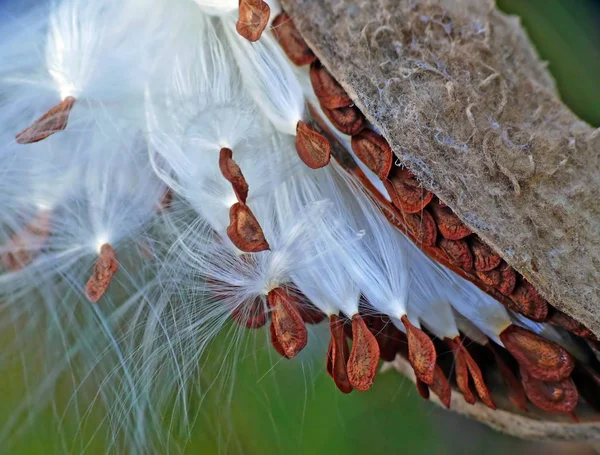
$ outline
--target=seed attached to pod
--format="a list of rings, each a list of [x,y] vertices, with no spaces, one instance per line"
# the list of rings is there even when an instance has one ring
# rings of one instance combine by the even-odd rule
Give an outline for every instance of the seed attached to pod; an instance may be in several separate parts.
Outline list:
[[[295,65],[300,66],[312,63],[316,58],[314,54],[308,46],[296,28],[291,19],[286,13],[280,13],[274,20],[272,24],[273,34],[288,57]]]
[[[474,384],[476,392],[480,399],[485,405],[491,409],[495,410],[496,406],[492,399],[482,374],[481,370],[475,361],[471,356],[469,352],[461,344],[461,348],[465,354],[465,358],[467,367]]]
[[[271,343],[276,352],[282,357],[287,358],[289,358],[286,353],[278,339],[278,336],[273,322],[272,321],[269,327]]]
[[[232,318],[241,325],[249,329],[255,329],[263,327],[266,323],[268,319],[262,299],[256,298],[248,308],[237,308],[232,314]]]
[[[16,142],[20,144],[31,144],[42,140],[57,132],[64,130],[67,126],[70,113],[76,101],[74,97],[68,96],[61,102],[52,108],[30,126],[16,135]]]
[[[268,4],[262,0],[240,0],[239,7],[239,17],[236,25],[236,29],[239,35],[251,42],[257,41],[261,36],[266,26],[267,26],[270,14],[270,8]]]
[[[279,345],[286,358],[293,358],[307,345],[307,330],[294,302],[293,301],[294,297],[282,288],[275,288],[268,293],[267,299],[271,312],[271,334],[277,342],[273,343],[275,348]]]
[[[403,169],[398,167],[394,167],[389,175],[389,179],[382,180],[392,200],[392,203],[405,214],[412,214],[421,212],[431,201],[433,197],[432,193],[423,188],[408,169]]]
[[[522,369],[524,368],[532,377],[541,381],[552,382],[560,381],[568,377],[573,370],[575,363],[573,359],[567,351],[559,345],[551,341],[545,339],[534,333],[513,324],[500,333],[500,338],[505,347],[517,361]]]
[[[432,214],[437,224],[440,234],[445,238],[449,240],[460,240],[470,235],[471,233],[470,229],[455,215],[449,207],[441,205],[437,203],[433,203],[431,206]]]
[[[438,246],[447,254],[451,261],[463,270],[468,271],[473,269],[473,257],[466,240],[449,240],[441,236],[438,240]]]
[[[428,400],[430,396],[429,387],[429,386],[422,381],[417,377],[415,383],[417,390],[419,394],[423,399]]]
[[[371,386],[375,377],[380,357],[379,347],[376,339],[366,325],[359,313],[352,316],[352,349],[347,364],[347,369],[349,380],[353,387],[360,391],[367,391]]]
[[[242,251],[247,252],[258,252],[267,250],[270,248],[260,225],[252,212],[248,206],[240,202],[233,205],[230,209],[230,224],[227,229],[227,235],[235,246]]]
[[[321,107],[328,109],[335,109],[350,106],[353,102],[341,85],[336,81],[326,68],[322,65],[320,61],[316,60],[311,64],[310,73],[310,78],[313,89],[320,103]]]
[[[450,408],[451,400],[451,387],[444,373],[440,367],[436,364],[434,374],[434,379],[433,383],[429,386],[433,392],[437,395],[442,403],[446,408]]]
[[[337,129],[344,134],[351,136],[358,134],[364,127],[365,123],[365,117],[356,106],[349,106],[333,109],[321,108],[327,117],[335,127]]]
[[[516,284],[516,274],[513,268],[505,262],[503,260],[500,265],[495,269],[487,272],[477,271],[476,274],[484,283],[495,288],[504,295],[510,295],[514,289]]]
[[[245,204],[248,196],[249,187],[242,173],[240,168],[233,159],[232,152],[229,148],[221,148],[219,158],[219,164],[220,170],[224,178],[230,182],[236,195],[238,201]]]
[[[474,268],[476,271],[487,272],[492,270],[499,266],[503,259],[489,247],[479,240],[476,236],[472,236],[469,240],[474,259]]]
[[[304,295],[300,294],[301,295],[297,295],[294,301],[301,316],[303,321],[308,324],[318,324],[324,320],[327,316],[309,301]]]
[[[19,232],[14,233],[9,239],[2,249],[7,250],[0,255],[0,260],[2,264],[7,270],[14,271],[19,270],[28,265],[37,257],[50,234],[50,227],[51,215],[49,211],[43,211],[34,217],[32,221]]]
[[[523,280],[514,290],[510,295],[515,305],[515,310],[532,320],[542,322],[546,320],[548,313],[548,304],[528,281]]]
[[[563,413],[568,414],[574,411],[578,403],[579,395],[576,387],[572,379],[568,377],[558,381],[547,382],[537,379],[531,375],[528,369],[521,367],[520,372],[524,389],[530,401],[536,406],[546,412],[553,413]]]
[[[522,384],[513,372],[495,347],[494,347],[492,342],[488,342],[486,345],[493,353],[498,369],[508,390],[508,398],[516,407],[524,411],[527,411],[527,398]]]
[[[356,156],[373,172],[382,180],[386,180],[392,167],[393,159],[393,154],[391,148],[387,142],[383,137],[372,130],[368,129],[364,129],[359,133],[351,138],[351,147]]]
[[[333,315],[330,318],[330,330],[331,338],[327,355],[327,371],[334,381],[338,389],[343,393],[347,394],[353,391],[353,387],[348,377],[347,364],[350,356],[350,352],[344,332],[343,321],[339,316]]]
[[[460,342],[458,343],[453,339],[445,339],[446,343],[454,353],[454,372],[457,385],[463,396],[466,402],[472,405],[476,403],[476,398],[470,388],[469,381],[469,372],[464,354],[460,348]]]
[[[106,291],[115,273],[117,272],[119,265],[114,249],[107,243],[101,246],[99,256],[96,262],[91,276],[86,285],[85,292],[88,300],[95,303],[101,298]]]
[[[331,146],[328,140],[305,123],[300,120],[297,125],[295,144],[296,150],[301,160],[309,167],[313,169],[321,168],[325,166],[329,163],[331,155]]]
[[[429,385],[433,384],[436,361],[436,353],[434,344],[428,335],[420,329],[416,327],[411,323],[406,315],[402,315],[401,321],[406,329],[406,334],[408,339],[409,361],[416,375],[420,380]]]
[[[437,228],[432,216],[427,210],[423,210],[420,214],[404,214],[403,218],[407,227],[414,237],[417,244],[421,244],[428,247],[435,246],[437,238]]]
[[[556,309],[551,309],[550,314],[547,321],[554,325],[561,327],[570,332],[580,337],[596,341],[597,337],[593,333],[592,331],[587,328],[583,325],[564,313]]]

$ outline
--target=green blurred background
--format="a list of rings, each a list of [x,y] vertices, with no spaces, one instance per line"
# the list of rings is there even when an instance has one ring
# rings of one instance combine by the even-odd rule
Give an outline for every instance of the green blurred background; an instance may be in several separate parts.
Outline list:
[[[202,405],[202,411],[195,425],[192,439],[182,452],[191,454],[236,453],[251,454],[392,454],[396,453],[411,454],[526,454],[593,453],[588,447],[524,442],[494,432],[477,423],[437,408],[418,397],[411,382],[393,372],[379,375],[373,388],[365,393],[339,394],[324,371],[326,336],[322,332],[302,355],[302,359],[294,361],[277,361],[261,334],[249,335],[244,357],[236,363],[235,377],[223,379],[235,383],[231,395],[227,387],[215,387]],[[600,3],[588,0],[498,0],[499,7],[506,12],[519,15],[543,59],[548,60],[564,101],[582,118],[595,126],[600,126]],[[11,448],[0,448],[0,453],[21,454],[106,453],[104,439],[98,436],[86,447],[95,429],[91,418],[83,428],[68,418],[61,422],[54,409],[49,408],[22,429]],[[26,394],[27,386],[23,372],[16,367],[0,377],[0,426],[8,417],[13,404]],[[71,394],[68,387],[57,400],[66,402]]]

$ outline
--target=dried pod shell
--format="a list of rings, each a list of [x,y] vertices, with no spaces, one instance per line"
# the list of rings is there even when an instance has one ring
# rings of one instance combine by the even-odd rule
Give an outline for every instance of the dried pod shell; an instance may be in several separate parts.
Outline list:
[[[347,369],[350,382],[354,388],[360,391],[367,391],[371,386],[375,377],[380,356],[379,347],[376,339],[370,331],[362,318],[358,313],[352,316],[352,339],[353,341],[351,353],[347,363]]]
[[[233,154],[231,149],[227,148],[221,148],[219,158],[219,164],[220,170],[224,178],[230,182],[236,195],[238,201],[245,204],[247,199],[249,188],[248,184],[245,179],[240,168],[234,160],[232,156]]]
[[[272,24],[272,30],[275,37],[286,54],[289,59],[297,66],[301,66],[312,63],[316,58],[313,52],[308,46],[296,28],[291,19],[286,13],[280,13],[274,20]]]
[[[393,154],[391,148],[385,139],[380,135],[370,129],[364,129],[359,133],[351,138],[351,147],[356,156],[373,172],[381,179],[385,181],[391,169],[393,161]]]
[[[476,236],[472,236],[469,240],[474,259],[474,269],[477,271],[487,272],[492,270],[499,266],[503,259],[489,247],[479,240]]]
[[[31,144],[42,140],[57,132],[64,130],[67,126],[70,113],[76,101],[74,97],[68,96],[61,102],[52,108],[30,126],[16,135],[16,142],[20,144]]]
[[[306,346],[307,340],[307,330],[300,314],[297,309],[293,296],[281,288],[275,288],[268,293],[267,300],[271,309],[272,333],[286,358],[293,358]]]
[[[101,245],[99,256],[96,262],[91,276],[86,285],[85,292],[88,299],[92,302],[97,302],[103,295],[106,291],[114,275],[118,269],[119,265],[114,249],[108,244]]]
[[[266,26],[267,26],[270,14],[270,7],[264,0],[240,0],[239,9],[239,17],[236,26],[236,30],[239,35],[251,42],[259,40]]]
[[[420,214],[404,214],[403,218],[407,227],[414,237],[417,244],[420,244],[428,247],[435,246],[437,238],[437,228],[432,216],[427,210],[423,210]]]
[[[348,377],[347,364],[350,354],[347,341],[344,332],[344,324],[342,319],[333,314],[330,318],[330,328],[331,340],[329,346],[327,357],[327,370],[339,390],[343,393],[347,394],[353,391],[353,387]]]
[[[463,270],[470,271],[473,267],[473,257],[466,241],[464,240],[449,240],[441,236],[438,240],[438,246],[446,253],[450,260]]]
[[[553,413],[564,413],[568,414],[574,411],[578,403],[579,395],[576,387],[572,379],[568,377],[559,381],[547,382],[534,378],[526,368],[521,367],[520,371],[523,385],[526,394],[530,401],[536,406],[546,412]]]
[[[508,351],[517,361],[522,369],[526,369],[529,374],[534,378],[542,381],[551,382],[561,381],[569,376],[573,370],[575,363],[570,354],[563,348],[559,345],[551,341],[545,339],[534,333],[513,324],[500,333],[500,338],[505,347]]]
[[[333,109],[321,108],[334,127],[344,134],[351,136],[358,134],[364,127],[365,123],[365,117],[356,106],[349,106]]]
[[[295,146],[299,157],[307,166],[313,169],[321,168],[325,166],[329,163],[331,155],[331,146],[326,138],[314,130],[304,122],[298,121],[297,128]]]
[[[495,288],[504,295],[510,295],[514,290],[516,283],[516,274],[513,268],[502,260],[500,265],[495,269],[487,272],[477,271],[476,274],[484,283]]]
[[[428,335],[420,329],[416,327],[411,323],[405,314],[401,319],[406,330],[406,334],[408,339],[409,361],[414,370],[416,375],[420,380],[429,385],[433,384],[436,361],[436,353],[434,344]]]
[[[532,320],[542,322],[546,320],[548,313],[548,304],[528,281],[523,280],[514,290],[510,295],[515,305],[515,310]]]
[[[264,236],[263,230],[252,212],[247,205],[240,202],[233,205],[230,209],[230,224],[227,229],[227,235],[235,246],[242,251],[247,252],[257,252],[264,251],[269,249],[269,245]]]
[[[311,65],[310,70],[310,78],[313,90],[319,101],[321,107],[328,109],[335,109],[350,106],[353,102],[346,92],[342,87],[319,61],[315,60]]]
[[[449,207],[434,203],[431,206],[432,214],[438,226],[438,230],[442,236],[449,240],[460,240],[470,235],[471,233],[470,229],[455,215]]]

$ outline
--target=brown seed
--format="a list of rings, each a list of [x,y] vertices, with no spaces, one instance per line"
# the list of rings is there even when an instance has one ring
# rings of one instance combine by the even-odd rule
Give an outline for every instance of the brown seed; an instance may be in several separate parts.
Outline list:
[[[447,254],[451,261],[463,270],[471,270],[473,267],[473,257],[466,241],[464,240],[449,240],[441,236],[438,240],[438,246]]]
[[[481,371],[479,367],[468,351],[463,347],[461,342],[461,347],[464,354],[468,370],[478,395],[481,401],[488,407],[494,410],[497,409],[492,399],[489,391],[486,385]]]
[[[224,178],[230,182],[236,195],[238,201],[245,204],[247,199],[249,187],[239,167],[232,157],[232,151],[228,148],[221,148],[219,158],[219,164],[220,170]]]
[[[526,369],[533,378],[548,382],[555,381],[560,381],[568,377],[573,370],[575,363],[573,359],[565,349],[553,342],[545,339],[534,333],[515,325],[511,325],[500,334],[500,338],[505,347],[517,361],[521,367]]]
[[[227,235],[235,246],[242,251],[247,252],[258,252],[268,250],[270,247],[258,222],[249,207],[239,201],[230,208],[230,224],[227,229]]]
[[[279,355],[285,358],[289,358],[286,353],[279,341],[277,335],[274,322],[272,321],[271,320],[270,329],[270,335],[271,343],[273,347]]]
[[[295,142],[296,151],[301,160],[309,167],[313,169],[321,168],[325,166],[329,163],[331,155],[331,146],[326,138],[314,130],[308,125],[300,120],[297,125],[297,130]]]
[[[421,212],[432,200],[433,194],[422,187],[409,170],[405,168],[394,167],[391,172],[387,180],[382,178],[384,184],[389,194],[393,204],[405,214],[412,214]]]
[[[451,400],[451,388],[449,383],[445,375],[440,367],[436,364],[434,374],[434,380],[430,387],[433,392],[437,395],[442,403],[446,408],[450,408]]]
[[[587,328],[582,324],[578,322],[566,314],[552,307],[547,321],[553,324],[560,327],[576,335],[587,339],[596,341],[597,337]]]
[[[524,279],[514,290],[510,295],[515,305],[515,310],[530,319],[535,321],[542,322],[546,320],[548,313],[548,303],[542,298],[531,284]]]
[[[428,400],[430,396],[429,389],[428,385],[426,384],[418,378],[416,378],[415,384],[418,392],[421,397],[426,400]]]
[[[372,130],[368,129],[364,129],[356,135],[352,137],[351,142],[352,149],[356,156],[373,172],[382,180],[386,180],[392,166],[393,160],[393,154],[391,148],[387,142],[383,137]]]
[[[356,106],[349,106],[333,109],[321,108],[327,117],[338,130],[344,134],[351,136],[358,134],[364,127],[365,123],[365,117]]]
[[[320,61],[316,60],[311,64],[310,71],[310,78],[312,86],[321,106],[326,109],[336,109],[350,106],[353,102],[341,85],[337,82]]]
[[[498,369],[508,390],[508,398],[516,407],[524,411],[527,411],[527,398],[525,392],[521,383],[494,346],[492,342],[488,342],[486,345],[493,353]]]
[[[324,320],[327,316],[314,305],[310,302],[306,296],[299,294],[294,301],[301,316],[303,321],[308,324],[318,324]]]
[[[346,337],[345,336],[343,326],[343,320],[335,315],[330,316],[330,328],[331,338],[327,360],[328,372],[333,379],[338,389],[343,393],[347,394],[353,391],[353,387],[348,377],[347,364],[350,354]]]
[[[425,246],[435,246],[437,237],[437,228],[432,216],[427,210],[423,210],[420,214],[404,214],[403,218],[407,227],[415,238],[417,244],[421,244]]]
[[[476,271],[488,272],[499,266],[503,259],[489,247],[479,240],[476,236],[472,236],[469,240],[474,259],[474,267]]]
[[[300,66],[312,63],[316,58],[314,54],[310,49],[296,28],[291,19],[286,13],[280,13],[274,20],[272,24],[273,34],[288,57],[295,65]]]
[[[257,41],[261,36],[266,26],[267,26],[270,14],[270,8],[268,4],[262,0],[240,0],[239,7],[239,17],[236,25],[236,29],[239,35],[251,42]]]
[[[495,288],[504,295],[510,295],[514,289],[516,284],[516,274],[513,268],[505,262],[503,260],[500,265],[496,269],[486,272],[477,271],[476,274],[484,283]]]
[[[558,381],[546,382],[534,378],[526,368],[521,367],[520,370],[523,386],[529,400],[536,406],[546,412],[553,413],[563,413],[570,414],[577,406],[579,395],[576,387],[572,379],[568,377]]]
[[[88,299],[92,302],[97,302],[103,295],[107,289],[115,273],[117,272],[119,265],[114,249],[107,243],[101,246],[99,256],[96,262],[91,276],[86,285],[85,292]]]
[[[373,334],[369,330],[359,313],[352,316],[352,337],[353,341],[351,353],[347,363],[347,368],[349,380],[353,387],[360,391],[365,391],[369,389],[373,383],[380,357],[380,353],[377,341]]]
[[[256,329],[264,326],[267,321],[267,317],[264,304],[261,298],[256,298],[248,307],[238,308],[232,313],[232,318],[241,325],[249,329]]]
[[[469,381],[469,371],[467,365],[466,359],[461,349],[461,343],[451,339],[445,339],[446,344],[448,345],[455,355],[454,370],[457,385],[463,396],[466,402],[472,405],[476,403],[476,398],[470,388]]]
[[[280,346],[286,357],[291,358],[295,357],[307,344],[307,330],[294,302],[294,297],[282,288],[275,288],[269,292],[267,298],[270,309],[271,307],[272,329],[272,333]]]
[[[471,233],[470,229],[466,226],[463,223],[452,211],[449,207],[434,203],[431,206],[432,214],[437,224],[440,234],[448,240],[460,240],[470,235]]]
[[[433,384],[436,361],[436,353],[434,344],[427,334],[420,329],[416,327],[411,323],[405,314],[401,319],[405,327],[408,340],[409,357],[409,361],[416,375],[420,380],[429,385]]]
[[[42,211],[33,218],[31,222],[27,225],[19,232],[13,234],[2,249],[6,251],[0,255],[0,260],[3,266],[8,270],[13,271],[17,271],[30,264],[37,256],[46,242],[50,234],[50,229],[51,215],[49,211]]]
[[[70,113],[76,100],[74,97],[69,96],[48,111],[30,126],[16,135],[16,142],[20,144],[31,144],[42,140],[57,132],[64,130],[67,126]]]
[[[392,322],[386,317],[382,315],[375,315],[371,316],[367,315],[362,317],[371,332],[376,337],[380,351],[380,358],[385,361],[390,362],[394,360],[402,345],[407,343],[406,336],[394,326]]]

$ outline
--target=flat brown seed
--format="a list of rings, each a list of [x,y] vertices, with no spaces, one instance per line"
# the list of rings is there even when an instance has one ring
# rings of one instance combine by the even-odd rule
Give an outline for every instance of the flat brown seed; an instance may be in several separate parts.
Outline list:
[[[240,0],[239,7],[239,17],[236,25],[236,29],[239,35],[251,42],[257,41],[261,36],[266,26],[267,26],[270,14],[270,7],[264,0]]]
[[[249,187],[242,173],[240,168],[233,159],[232,152],[229,148],[220,148],[219,164],[220,170],[224,178],[230,182],[236,195],[238,201],[245,204],[248,196]]]
[[[86,285],[85,292],[88,299],[92,302],[97,302],[103,295],[107,289],[115,273],[117,272],[119,265],[114,249],[108,244],[101,245],[99,256],[96,262],[91,276]]]
[[[298,121],[295,143],[296,150],[300,158],[309,168],[314,169],[322,168],[329,163],[331,155],[331,146],[326,138],[314,130],[308,125],[302,121]]]
[[[236,309],[232,314],[232,318],[241,325],[249,329],[256,329],[264,326],[267,321],[267,316],[262,298],[257,298],[247,307]]]
[[[310,71],[310,79],[313,90],[318,99],[321,106],[326,109],[336,109],[350,106],[353,102],[341,85],[336,81],[326,68],[322,65],[320,61],[316,60],[311,64]]]
[[[464,240],[449,240],[441,236],[438,240],[438,245],[448,256],[450,260],[463,270],[468,271],[473,269],[473,257],[466,241]]]
[[[427,210],[423,210],[420,214],[404,214],[403,218],[407,227],[414,237],[417,243],[426,246],[435,246],[437,238],[437,228],[432,216]]]
[[[548,320],[551,324],[558,326],[568,331],[577,336],[591,340],[597,341],[597,337],[587,328],[582,324],[577,321],[566,314],[554,308],[552,308],[549,315]]]
[[[459,343],[451,339],[445,339],[446,344],[448,345],[453,352],[455,357],[454,368],[455,378],[459,389],[463,395],[466,402],[472,405],[476,403],[476,398],[470,388],[469,381],[469,373],[466,360]]]
[[[387,180],[389,174],[393,163],[393,154],[391,148],[385,139],[374,131],[366,128],[351,138],[351,147],[356,156],[373,172],[383,181]]]
[[[421,397],[426,400],[428,400],[430,396],[429,388],[427,384],[426,384],[422,381],[420,379],[416,378],[415,384],[418,392]]]
[[[295,65],[300,66],[312,63],[316,58],[314,54],[308,46],[296,28],[291,19],[286,13],[280,13],[274,20],[272,24],[272,30],[275,37],[288,57]]]
[[[480,271],[476,271],[477,276],[486,284],[493,287],[506,296],[510,295],[514,289],[516,284],[516,274],[513,268],[505,262],[503,260],[500,265],[496,269],[486,272]]]
[[[434,344],[428,335],[420,329],[416,327],[411,323],[405,314],[401,319],[406,330],[406,334],[408,339],[409,361],[416,375],[420,380],[429,385],[433,385],[436,361],[436,353]]]
[[[489,391],[485,383],[481,370],[475,361],[467,350],[461,343],[461,348],[464,354],[468,370],[478,395],[481,401],[488,407],[494,410],[496,409],[496,406],[492,399]]]
[[[333,109],[321,108],[327,117],[335,127],[337,129],[344,134],[351,136],[358,134],[365,126],[365,117],[356,106],[349,106]]]
[[[303,321],[308,324],[318,324],[324,320],[327,316],[309,301],[305,296],[301,295],[294,299],[298,310],[301,316]]]
[[[51,213],[48,211],[42,211],[32,219],[32,221],[19,232],[14,233],[9,239],[3,248],[5,252],[0,254],[0,263],[8,270],[13,271],[17,271],[30,264],[37,256],[46,242],[50,234]]]
[[[272,319],[270,326],[270,335],[271,343],[273,347],[279,355],[285,358],[289,358],[286,353],[279,341],[277,335],[277,334],[273,320]]]
[[[551,382],[561,381],[569,376],[573,370],[575,363],[570,354],[563,348],[554,342],[547,340],[536,334],[513,324],[500,333],[500,338],[505,347],[509,352],[517,361],[522,369],[526,369],[529,374],[534,378],[542,381]]]
[[[527,398],[524,390],[522,384],[496,349],[490,341],[486,345],[493,353],[498,369],[508,390],[508,398],[516,407],[524,411],[527,411]]]
[[[448,240],[460,240],[470,235],[471,233],[470,229],[455,215],[449,207],[434,203],[431,206],[432,214],[437,224],[440,234]]]
[[[16,142],[20,144],[31,144],[42,140],[57,132],[64,130],[67,126],[70,113],[76,100],[74,97],[69,96],[48,111],[30,126],[16,135]]]
[[[476,271],[486,272],[494,269],[499,266],[503,259],[489,247],[479,240],[476,236],[472,236],[469,240],[474,259],[474,267]]]
[[[389,194],[393,204],[405,214],[412,214],[421,212],[432,200],[433,194],[422,187],[409,170],[405,168],[394,167],[389,174],[389,179],[382,181]]]
[[[272,330],[275,337],[282,350],[287,358],[293,358],[307,345],[307,330],[300,314],[297,309],[296,305],[293,301],[294,297],[285,290],[281,288],[276,288],[269,292],[267,298],[270,309],[271,307]]]
[[[579,397],[577,389],[572,379],[568,377],[559,381],[545,382],[534,378],[526,368],[521,367],[520,371],[523,385],[526,394],[530,401],[536,406],[546,412],[553,413],[562,413],[569,414],[573,412],[577,405]]]
[[[376,338],[370,331],[362,318],[358,313],[352,316],[352,349],[347,364],[347,369],[349,380],[353,387],[360,391],[367,391],[371,386],[375,377],[380,357],[379,347]]]
[[[450,408],[451,400],[451,388],[449,383],[445,375],[440,367],[436,364],[434,374],[434,380],[430,387],[433,392],[437,395],[442,403],[446,408]]]
[[[515,310],[530,319],[535,321],[542,322],[546,320],[548,313],[548,303],[544,300],[530,283],[524,280],[514,289],[510,296],[515,305]]]
[[[353,387],[348,377],[347,364],[350,354],[346,337],[345,336],[343,326],[343,320],[335,315],[330,316],[330,329],[331,339],[329,356],[328,360],[331,364],[331,375],[338,389],[343,393],[347,394],[353,391]]]
[[[259,224],[249,207],[239,201],[230,208],[230,224],[227,229],[227,235],[235,246],[242,251],[247,252],[257,252],[264,251],[269,249],[269,245]]]

